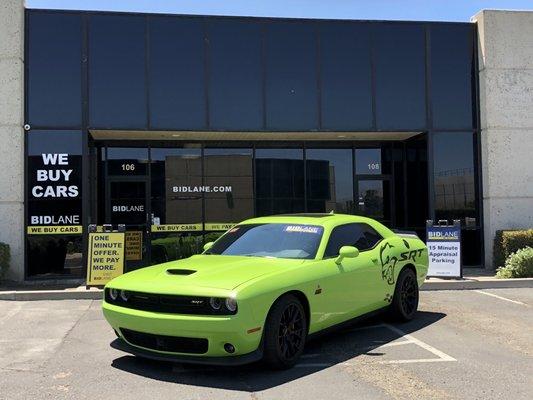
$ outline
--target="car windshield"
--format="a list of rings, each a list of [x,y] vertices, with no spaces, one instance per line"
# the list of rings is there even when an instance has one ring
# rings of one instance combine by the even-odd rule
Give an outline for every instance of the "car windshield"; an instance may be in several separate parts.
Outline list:
[[[301,259],[311,259],[315,257],[323,234],[323,229],[321,226],[298,224],[267,223],[265,224],[248,224],[235,226],[218,239],[213,245],[205,254],[232,255],[282,258]]]

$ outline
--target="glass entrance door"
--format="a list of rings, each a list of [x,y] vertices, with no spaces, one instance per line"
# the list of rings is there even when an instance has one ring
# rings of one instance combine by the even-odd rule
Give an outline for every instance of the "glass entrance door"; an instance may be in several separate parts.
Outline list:
[[[140,177],[117,177],[108,179],[107,189],[106,222],[112,225],[115,230],[119,224],[124,224],[126,229],[125,246],[125,270],[129,271],[144,266],[148,265],[149,257],[149,246],[147,246],[149,231],[148,221],[149,217],[147,189],[147,179]]]
[[[356,206],[359,214],[378,220],[388,226],[392,226],[393,219],[392,212],[392,199],[391,180],[388,178],[364,178],[360,179],[356,179]]]

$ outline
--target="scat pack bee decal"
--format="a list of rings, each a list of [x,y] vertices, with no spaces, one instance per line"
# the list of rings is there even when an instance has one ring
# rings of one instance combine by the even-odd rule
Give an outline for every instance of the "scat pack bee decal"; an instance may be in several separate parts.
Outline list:
[[[398,252],[395,248],[395,246],[386,241],[380,248],[379,254],[382,271],[382,279],[386,281],[390,285],[394,285],[395,281],[395,269],[398,262],[411,260],[416,263],[416,259],[422,255],[424,248],[411,250],[408,242],[404,239],[402,239],[403,244],[407,250],[399,253],[397,257]]]

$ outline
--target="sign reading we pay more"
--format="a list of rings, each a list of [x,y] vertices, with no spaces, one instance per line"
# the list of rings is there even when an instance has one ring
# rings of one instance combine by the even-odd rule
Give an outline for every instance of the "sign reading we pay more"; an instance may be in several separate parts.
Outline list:
[[[105,285],[107,282],[123,273],[124,261],[124,244],[125,236],[123,232],[114,232],[110,233],[89,233],[89,247],[87,273],[87,285]]]

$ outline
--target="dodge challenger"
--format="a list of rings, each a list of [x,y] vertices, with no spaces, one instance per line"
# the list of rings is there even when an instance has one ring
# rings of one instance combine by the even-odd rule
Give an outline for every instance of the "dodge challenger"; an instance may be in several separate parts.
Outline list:
[[[110,281],[104,289],[103,314],[118,336],[111,345],[115,348],[140,357],[169,361],[227,365],[238,365],[262,360],[275,369],[288,368],[294,365],[303,351],[306,341],[315,335],[385,310],[395,319],[406,321],[413,318],[418,307],[419,290],[428,270],[428,253],[425,245],[414,233],[396,233],[375,220],[359,216],[336,214],[293,214],[249,219],[231,228],[214,242],[206,243],[202,254],[129,272]]]

